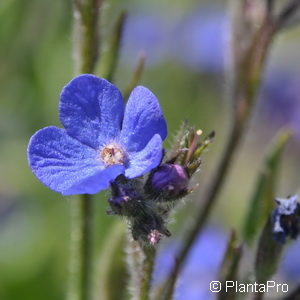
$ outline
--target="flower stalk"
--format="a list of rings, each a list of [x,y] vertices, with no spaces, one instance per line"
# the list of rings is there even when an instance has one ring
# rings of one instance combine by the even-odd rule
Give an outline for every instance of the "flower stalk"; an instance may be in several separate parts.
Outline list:
[[[141,248],[142,246],[144,257],[142,265],[143,271],[142,269],[142,274],[140,291],[140,295],[139,300],[149,300],[150,295],[151,281],[153,272],[155,256],[156,256],[156,250],[155,246],[144,246],[140,245]]]
[[[128,288],[131,295],[132,300],[150,300],[150,293],[152,276],[154,267],[154,263],[156,254],[156,250],[155,246],[150,246],[134,240],[133,239],[129,231],[128,230],[127,243],[127,266],[130,277]]]
[[[141,269],[143,254],[139,246],[138,242],[133,240],[132,236],[128,230],[127,238],[126,255],[126,259],[127,269],[129,276],[128,285],[127,285],[130,296],[132,300],[137,300],[139,296],[140,292],[140,279],[142,276]]]

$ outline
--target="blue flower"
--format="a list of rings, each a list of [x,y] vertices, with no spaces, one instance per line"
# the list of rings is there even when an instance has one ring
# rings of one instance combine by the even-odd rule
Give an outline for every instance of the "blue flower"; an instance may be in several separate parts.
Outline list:
[[[79,194],[87,193],[92,194],[109,187],[110,182],[119,175],[124,173],[127,178],[133,178],[148,172],[159,164],[162,156],[162,141],[167,137],[167,130],[166,123],[157,99],[146,87],[138,86],[132,91],[125,109],[120,91],[112,84],[105,80],[89,74],[84,74],[75,78],[65,86],[61,94],[59,108],[60,120],[65,129],[52,126],[41,129],[32,136],[28,148],[28,158],[30,167],[37,178],[49,188],[64,195]]]

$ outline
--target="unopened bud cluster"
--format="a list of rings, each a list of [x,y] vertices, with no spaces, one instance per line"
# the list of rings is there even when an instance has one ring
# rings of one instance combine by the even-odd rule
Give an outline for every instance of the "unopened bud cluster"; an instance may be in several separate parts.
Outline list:
[[[179,200],[186,196],[194,190],[190,186],[190,181],[193,174],[200,169],[201,162],[200,157],[203,151],[212,140],[214,134],[211,134],[200,142],[201,131],[185,126],[178,135],[170,152],[166,154],[159,166],[154,169],[146,176],[139,178],[131,179],[127,179],[122,175],[117,178],[111,185],[111,198],[108,200],[109,206],[108,214],[124,216],[127,220],[134,239],[149,245],[154,245],[158,243],[162,236],[170,236],[171,234],[167,228],[168,218],[171,210],[175,207]]]

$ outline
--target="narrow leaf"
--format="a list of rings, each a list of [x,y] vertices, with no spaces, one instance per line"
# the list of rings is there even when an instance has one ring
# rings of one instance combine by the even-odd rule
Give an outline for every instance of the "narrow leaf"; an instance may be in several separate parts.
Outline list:
[[[271,276],[275,274],[281,255],[283,248],[283,244],[276,242],[273,238],[272,226],[271,217],[269,217],[260,236],[256,255],[255,266],[255,271],[256,281],[260,283],[265,283]]]
[[[274,187],[276,186],[278,174],[279,164],[284,148],[291,135],[291,131],[284,130],[279,133],[275,138],[275,140],[268,153],[266,157],[265,162],[260,173],[257,181],[255,187],[252,197],[251,196],[248,212],[246,216],[244,225],[243,230],[243,234],[246,241],[250,244],[252,243],[254,238],[257,233],[258,229],[262,227],[264,223],[272,209],[274,205],[274,201],[273,201],[275,194]]]
[[[233,230],[228,241],[227,247],[220,270],[219,274],[220,274],[219,280],[223,287],[227,281],[236,281],[237,279],[239,264],[242,254],[242,246],[237,242],[236,234]],[[229,290],[227,293],[224,288],[218,294],[218,300],[232,300],[236,299],[237,295],[235,289]]]
[[[144,69],[145,61],[145,54],[143,53],[141,53],[138,59],[138,60],[137,64],[135,68],[132,76],[129,83],[126,88],[123,94],[123,97],[126,102],[133,88],[138,85],[138,84],[140,80]]]
[[[118,62],[119,55],[122,36],[124,26],[127,14],[123,11],[118,18],[112,32],[110,41],[109,42],[106,48],[102,54],[100,66],[99,71],[99,75],[109,81],[113,81],[114,77],[115,70]]]

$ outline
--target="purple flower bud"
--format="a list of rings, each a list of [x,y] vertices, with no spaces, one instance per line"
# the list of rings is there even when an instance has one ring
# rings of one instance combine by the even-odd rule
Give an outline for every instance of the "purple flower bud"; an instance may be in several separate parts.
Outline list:
[[[108,200],[111,209],[108,211],[110,215],[111,214],[127,215],[128,211],[130,205],[135,205],[133,204],[129,204],[135,200],[140,198],[140,196],[130,184],[129,186],[126,182],[126,178],[124,182],[124,177],[120,176],[116,181],[112,182],[111,183],[112,197]],[[120,182],[123,180],[123,183]]]
[[[150,188],[155,194],[160,195],[167,198],[174,198],[183,194],[186,192],[189,180],[188,174],[185,170],[181,165],[173,164],[164,164],[155,170],[152,175],[150,179]]]
[[[116,208],[121,208],[124,203],[125,203],[132,199],[128,196],[124,196],[120,197],[113,197],[109,199],[108,200],[111,206],[118,207]]]

